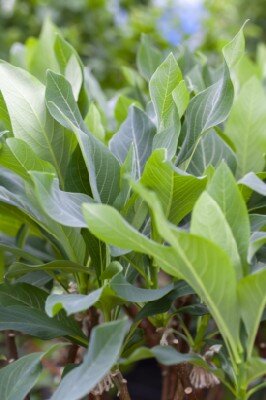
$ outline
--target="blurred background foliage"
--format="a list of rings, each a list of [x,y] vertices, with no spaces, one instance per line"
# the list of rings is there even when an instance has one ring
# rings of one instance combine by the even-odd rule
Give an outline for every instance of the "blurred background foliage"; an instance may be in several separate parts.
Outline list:
[[[131,93],[133,89],[140,88],[145,84],[140,75],[133,74],[136,63],[136,53],[143,33],[148,34],[157,47],[168,52],[180,44],[185,45],[191,50],[199,49],[205,54],[213,56],[239,29],[246,19],[251,19],[245,28],[248,53],[254,60],[257,56],[257,64],[251,62],[248,57],[244,57],[238,72],[241,83],[249,79],[252,74],[266,79],[265,62],[260,63],[260,59],[266,60],[266,48],[257,44],[266,40],[266,0],[0,0],[0,58],[6,60],[11,59],[14,64],[23,65],[23,51],[27,49],[29,69],[41,67],[31,58],[38,43],[37,38],[41,31],[49,46],[50,23],[43,24],[48,18],[59,27],[64,36],[75,48],[83,60],[90,68],[104,90],[110,93],[109,99],[119,89],[124,88],[115,100],[114,111],[115,117],[119,124],[125,119],[128,107],[133,101],[135,105],[142,102],[141,93]],[[37,400],[48,397],[47,388],[58,383],[57,371],[52,364],[46,366],[50,373],[43,374],[35,394],[31,395],[32,400]],[[27,337],[19,336],[19,346],[25,354],[43,348],[43,342]],[[188,57],[183,57],[184,70],[187,64],[194,63],[194,59],[190,59],[188,52],[184,54]],[[198,58],[202,64],[202,71],[205,64],[204,55],[197,53]],[[196,68],[193,75],[189,75],[195,86],[197,81]],[[4,353],[3,342],[0,334],[0,354]],[[96,103],[101,103],[102,91],[97,94]],[[44,60],[48,53],[41,49],[45,64],[52,60]],[[136,85],[132,84],[133,80],[138,80]],[[42,40],[43,46],[46,47],[46,41]],[[19,228],[14,226],[15,232]],[[115,129],[112,125],[109,130]]]
[[[125,78],[121,70],[121,66],[134,66],[136,50],[140,40],[141,33],[149,33],[158,47],[164,49],[186,42],[191,49],[199,48],[205,51],[219,50],[229,38],[233,36],[247,18],[251,20],[245,31],[250,52],[254,52],[258,41],[266,39],[266,4],[265,0],[154,0],[6,0],[0,0],[0,57],[8,60],[10,48],[15,44],[28,42],[32,40],[27,38],[38,36],[43,23],[47,16],[60,28],[64,36],[75,47],[82,58],[91,68],[103,87],[116,89],[124,85]]]

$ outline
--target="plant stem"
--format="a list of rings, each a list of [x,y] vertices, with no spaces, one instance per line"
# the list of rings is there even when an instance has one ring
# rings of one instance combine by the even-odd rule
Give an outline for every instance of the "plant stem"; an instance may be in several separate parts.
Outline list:
[[[168,400],[169,381],[170,373],[170,367],[162,366],[162,393],[161,400]]]
[[[253,394],[260,390],[264,388],[266,388],[266,382],[262,382],[262,383],[256,386],[251,389],[250,389],[245,398],[245,399],[249,399]]]
[[[8,357],[9,363],[12,359],[13,361],[18,359],[18,353],[15,339],[15,335],[13,331],[7,331],[6,334],[6,345],[8,353]]]
[[[72,344],[69,349],[67,357],[67,361],[66,362],[67,364],[71,364],[75,363],[76,358],[79,347],[77,344]]]
[[[120,400],[131,400],[131,398],[128,391],[127,382],[123,377],[120,371],[118,370],[112,374],[112,378],[119,392],[119,394],[118,395]]]

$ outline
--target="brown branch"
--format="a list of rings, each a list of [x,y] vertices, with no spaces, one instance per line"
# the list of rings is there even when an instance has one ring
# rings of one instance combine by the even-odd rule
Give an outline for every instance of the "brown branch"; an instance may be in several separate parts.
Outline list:
[[[148,346],[152,347],[156,345],[158,345],[160,339],[160,335],[157,334],[156,329],[150,321],[146,318],[145,318],[139,323],[139,327],[143,329]],[[135,319],[135,318],[138,313],[138,309],[136,305],[132,304],[128,306],[123,307],[130,318]]]
[[[112,374],[112,378],[118,390],[118,395],[120,400],[132,400],[128,391],[127,382],[123,377],[120,371],[119,370]]]
[[[74,364],[76,359],[78,350],[79,350],[79,346],[76,344],[72,344],[69,349],[68,352],[66,362],[66,364]]]
[[[178,370],[178,375],[183,388],[183,399],[181,400],[197,400],[197,396],[194,388],[192,387],[189,376],[191,370],[191,366],[187,363],[183,363],[177,366]]]
[[[15,337],[15,333],[12,331],[6,331],[6,346],[8,354],[7,356],[8,360],[8,362],[11,362],[18,359],[18,354]]]
[[[167,400],[169,399],[168,395],[169,387],[170,369],[170,367],[162,366],[161,365],[162,373],[161,371],[162,379],[162,391],[161,400]]]

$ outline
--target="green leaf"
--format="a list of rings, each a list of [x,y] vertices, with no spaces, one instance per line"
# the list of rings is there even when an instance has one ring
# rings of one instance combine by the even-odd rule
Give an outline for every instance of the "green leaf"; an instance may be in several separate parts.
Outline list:
[[[257,357],[252,357],[247,361],[246,365],[247,383],[248,384],[249,384],[266,374],[266,359]]]
[[[64,74],[68,64],[72,56],[73,56],[74,54],[79,61],[79,57],[78,54],[74,48],[64,39],[60,33],[61,32],[56,32],[55,35],[54,46],[54,50],[60,70],[60,74]]]
[[[54,43],[57,31],[57,28],[52,23],[50,19],[46,18],[44,22],[40,36],[31,52],[30,53],[28,62],[28,66],[30,73],[37,77],[41,81],[45,84],[46,78],[46,73],[47,69],[51,69],[58,73],[59,67],[56,56],[53,50]]]
[[[86,227],[86,225],[81,209],[83,203],[91,202],[92,200],[89,196],[79,193],[73,193],[65,192],[60,190],[58,180],[51,174],[32,171],[30,173],[34,183],[36,195],[43,209],[47,214],[50,217],[62,225],[73,227]]]
[[[227,65],[224,64],[223,72],[219,80],[195,96],[190,102],[186,111],[185,124],[183,129],[184,133],[183,132],[184,139],[181,145],[180,151],[178,155],[178,163],[181,164],[187,160],[187,166],[189,165],[190,161],[189,157],[193,156],[193,152],[194,152],[202,135],[209,129],[222,123],[227,117],[233,103],[234,91]]]
[[[60,71],[50,68],[51,69],[56,72],[60,72],[68,80],[71,85],[74,96],[77,101],[82,87],[83,81],[83,66],[81,61],[76,51],[68,42],[64,40],[60,33],[56,33],[54,43],[53,49],[58,63]]]
[[[4,126],[7,131],[10,132],[12,131],[12,127],[9,115],[5,101],[3,96],[1,92],[0,93],[0,118],[3,123]],[[2,136],[2,133],[1,134]]]
[[[266,146],[265,123],[266,125],[266,97],[261,83],[254,77],[243,85],[231,111],[229,119],[225,131],[228,136],[235,146],[238,166],[237,171],[238,177],[241,177],[251,171],[256,173],[262,171],[265,165],[265,161],[264,157]]]
[[[266,226],[266,215],[258,214],[250,214],[249,217],[250,218],[251,230],[253,232],[259,231],[265,228]]]
[[[76,101],[78,100],[83,81],[83,76],[81,68],[78,60],[74,53],[69,60],[65,70],[65,77],[69,82],[71,85],[74,97]]]
[[[181,278],[185,279],[207,305],[220,330],[227,344],[229,350],[235,359],[239,360],[237,348],[239,341],[238,337],[239,325],[239,316],[236,292],[237,288],[236,274],[229,258],[225,252],[213,243],[205,239],[176,229],[173,225],[169,224],[165,218],[160,204],[154,193],[147,190],[139,183],[132,183],[133,189],[147,202],[151,210],[157,230],[160,231],[160,235],[171,245],[170,249],[165,246],[165,256],[166,262],[161,264],[167,273],[171,273],[167,264],[174,265],[176,269],[176,275],[180,274]],[[224,289],[229,293],[228,297],[224,299]],[[224,265],[222,271],[220,265]]]
[[[151,43],[148,36],[142,33],[141,37],[141,41],[137,54],[137,66],[139,71],[144,78],[148,81],[149,81],[154,72],[161,62],[161,54],[159,50],[151,44]]]
[[[45,88],[39,81],[24,70],[14,67],[7,63],[0,63],[0,89],[4,98],[9,114],[12,126],[13,133],[16,138],[24,140],[31,148],[34,153],[43,160],[51,163],[54,167],[63,185],[64,182],[65,171],[69,157],[73,149],[73,138],[61,127],[55,122],[46,110],[45,99]]]
[[[153,144],[153,149],[157,149],[164,148],[167,150],[167,159],[172,160],[176,153],[176,152],[181,125],[177,109],[175,105],[174,105],[166,121],[164,121],[164,124],[159,127],[157,133],[154,137]]]
[[[27,395],[34,386],[42,372],[42,367],[41,360],[62,345],[55,345],[46,352],[42,352],[34,353],[24,356],[8,365],[0,369],[0,384],[1,400],[20,400],[26,398]]]
[[[245,53],[245,38],[243,32],[243,30],[247,21],[245,21],[241,28],[234,38],[226,45],[222,49],[224,57],[229,68],[230,69],[235,67],[244,55]]]
[[[220,124],[227,118],[234,100],[234,89],[230,74],[230,70],[233,68],[244,52],[244,39],[242,31],[243,27],[241,29],[234,39],[223,48],[224,59],[225,59],[222,72],[216,82],[195,96],[189,103],[186,113],[184,133],[184,137],[178,157],[178,163],[180,164],[187,161],[187,167],[190,162],[190,158],[197,146],[199,139],[207,130]]]
[[[53,294],[48,296],[46,300],[45,306],[45,310],[47,314],[51,317],[55,316],[62,309],[66,310],[67,315],[70,315],[87,310],[99,300],[103,289],[103,287],[92,292],[88,295],[74,294]]]
[[[153,211],[153,215],[156,222],[156,227],[160,233],[172,247],[162,246],[142,235],[128,224],[114,208],[105,205],[87,204],[83,206],[85,219],[92,233],[107,243],[120,247],[148,254],[155,258],[158,265],[171,275],[181,277],[187,281],[201,298],[205,301],[226,341],[228,341],[235,356],[237,358],[237,349],[239,321],[237,309],[236,288],[236,278],[234,269],[227,254],[220,248],[203,238],[182,232],[172,231],[165,218],[157,199],[153,193],[147,191],[138,185],[138,193],[146,200]],[[230,295],[224,297],[224,290]],[[136,183],[133,190],[136,190]]]
[[[250,242],[250,243],[248,251],[248,260],[250,264],[255,253],[266,243],[266,232],[255,232],[251,235]]]
[[[73,96],[69,82],[62,76],[49,71],[47,75],[46,100],[50,112],[58,122],[75,133],[88,169],[91,189],[95,200],[107,203],[112,203],[116,198],[119,192],[119,164],[117,160],[107,148],[96,138],[89,132],[83,120]]]
[[[85,122],[90,132],[97,138],[101,141],[104,142],[105,138],[105,130],[102,123],[101,116],[101,115],[97,107],[94,103],[90,103],[89,110],[87,115],[85,119]]]
[[[173,54],[171,52],[167,57],[154,73],[150,80],[149,84],[149,88],[152,101],[154,105],[158,123],[159,131],[161,126],[164,126],[170,115],[175,104],[172,95],[173,90],[177,87],[181,79],[182,75],[177,62]]]
[[[71,339],[83,344],[86,343],[86,339],[76,322],[72,319],[62,314],[54,318],[49,318],[45,312],[45,302],[48,295],[46,292],[39,288],[25,283],[18,283],[13,285],[5,284],[0,285],[0,330],[14,330],[31,335],[36,336],[42,339],[49,339],[62,336],[70,337]]]
[[[65,183],[64,191],[81,193],[88,194],[91,198],[92,196],[91,190],[89,182],[89,175],[88,170],[83,157],[83,156],[78,143],[75,149],[72,154],[67,167],[66,174],[68,178]]]
[[[237,167],[237,162],[235,154],[225,141],[218,135],[217,135],[213,129],[211,131],[202,136],[197,146],[186,171],[197,176],[203,175],[206,170],[210,165],[214,167],[218,167],[222,160],[226,160],[225,161],[232,171],[234,173]]]
[[[154,106],[157,119],[157,124],[158,130],[157,134],[154,138],[154,143],[153,148],[159,148],[164,147],[168,149],[168,158],[171,159],[175,155],[180,127],[180,122],[176,106],[173,98],[172,93],[182,79],[182,75],[174,55],[171,52],[157,69],[152,76],[149,83],[149,89],[152,102]]]
[[[12,171],[19,175],[25,180],[29,180],[30,178],[27,171],[15,156],[12,152],[10,148],[8,147],[7,142],[2,141],[1,143],[0,141],[0,163],[1,167],[3,167]]]
[[[206,192],[204,192],[197,201],[193,209],[191,221],[191,227],[190,229],[191,233],[204,237],[215,243],[223,249],[229,256],[235,268],[238,278],[241,278],[243,274],[241,263],[237,248],[237,245],[231,229],[221,209],[215,200]]]
[[[240,281],[238,285],[238,290],[240,305],[241,316],[243,320],[246,330],[248,336],[247,341],[247,351],[248,357],[251,357],[252,352],[255,339],[260,322],[262,314],[264,310],[266,303],[266,294],[265,290],[266,284],[266,269],[262,269],[255,273],[247,276]]]
[[[208,193],[217,203],[220,207],[231,229],[236,241],[238,250],[242,263],[243,267],[246,265],[250,233],[250,228],[248,214],[246,205],[235,180],[229,168],[225,163],[221,163],[215,172],[215,173],[208,188]]]
[[[87,249],[89,253],[90,261],[90,265],[96,273],[98,281],[99,280],[100,282],[102,274],[105,270],[110,261],[109,250],[106,245],[106,244],[101,241],[96,237],[87,229],[82,229],[82,234],[86,243],[88,243]]]
[[[5,367],[0,369],[0,384],[1,398],[4,400],[19,400],[24,399],[29,392],[36,383],[42,371],[41,360],[45,353],[40,352],[38,353],[33,353],[25,356]]]
[[[15,278],[32,272],[39,271],[43,271],[47,272],[53,276],[59,275],[57,273],[64,274],[72,274],[81,273],[90,274],[91,272],[88,267],[86,267],[68,260],[55,260],[48,263],[42,264],[37,264],[31,265],[19,262],[15,262],[9,267],[5,277],[9,279]],[[9,250],[7,246],[3,248],[9,251],[17,254],[26,259],[31,259],[28,261],[32,261],[31,256],[27,252],[22,252],[16,251],[17,249],[10,248]],[[25,258],[25,253],[27,254]],[[2,248],[1,244],[0,248]]]
[[[122,343],[128,328],[128,322],[125,320],[119,320],[103,324],[93,329],[91,336],[89,351],[85,356],[82,364],[70,371],[63,379],[59,387],[55,392],[51,399],[52,400],[78,400],[87,395],[102,379],[110,370],[112,367],[118,360]]]
[[[22,181],[20,177],[2,168],[0,178],[0,200],[10,206],[10,205],[14,206],[21,211],[42,228],[46,232],[50,235],[49,239],[57,242],[61,246],[60,250],[65,256],[73,261],[83,263],[85,251],[85,242],[80,234],[80,230],[75,228],[65,227],[57,223],[46,215],[45,216],[35,197],[32,186]]]
[[[167,160],[166,151],[163,149],[159,149],[154,151],[147,162],[143,175],[140,182],[155,192],[162,205],[165,216],[174,224],[178,224],[192,209],[196,201],[206,186],[206,178],[198,178],[192,175],[187,174],[182,171],[177,169]]]
[[[249,173],[239,180],[238,183],[239,184],[243,185],[251,189],[251,190],[264,196],[266,196],[266,185],[263,180],[258,177],[254,172],[249,172]]]
[[[90,231],[97,237],[108,244],[112,244],[123,249],[130,249],[142,253],[153,252],[154,249],[165,249],[156,243],[151,241],[145,236],[141,234],[129,224],[123,218],[116,209],[108,205],[90,204],[84,204],[83,207],[84,218],[88,225]]]
[[[170,346],[156,346],[151,348],[141,347],[137,349],[126,359],[121,360],[122,365],[128,365],[144,359],[155,357],[159,363],[167,366],[176,365],[183,363],[190,363],[201,366],[207,368],[207,364],[202,357],[196,354],[191,354],[181,353],[177,351],[177,350]]]
[[[133,106],[130,107],[128,116],[125,121],[121,126],[119,130],[112,138],[109,143],[110,149],[120,162],[121,164],[123,164],[132,145],[133,148],[133,154],[136,171],[136,179],[140,178],[147,160],[151,153],[152,149],[152,143],[155,132],[155,127],[144,111],[138,108]]]
[[[173,99],[176,105],[178,110],[178,114],[180,118],[182,117],[186,110],[190,100],[190,94],[187,88],[186,84],[184,80],[181,80],[173,91],[172,93]]]
[[[194,294],[194,290],[184,281],[181,280],[175,285],[174,289],[161,298],[157,300],[148,302],[139,312],[134,320],[138,321],[151,316],[167,312],[170,308],[172,303],[178,298],[187,295]]]
[[[127,118],[128,114],[129,107],[132,105],[136,106],[140,108],[141,108],[140,103],[134,99],[127,97],[122,94],[120,94],[115,105],[114,112],[115,117],[119,124],[120,124]]]
[[[7,245],[6,243],[2,243],[2,240],[0,243],[0,250],[5,252],[13,254],[26,260],[30,262],[36,263],[37,262],[41,262],[41,260],[35,256],[30,253],[29,251],[25,251],[20,248],[15,246]]]
[[[56,174],[56,170],[49,162],[41,160],[32,150],[30,146],[24,141],[20,139],[14,138],[7,138],[6,142],[9,148],[23,169],[24,168],[28,173],[31,170],[50,173]]]
[[[145,289],[133,286],[126,279],[122,273],[118,273],[110,282],[110,286],[116,293],[121,298],[131,302],[140,302],[153,301],[157,300],[165,295],[170,292],[173,288],[173,284],[170,284],[163,288],[157,289]]]
[[[123,66],[121,68],[123,74],[129,85],[133,87],[133,88],[142,89],[144,88],[144,81],[137,71],[131,67]]]

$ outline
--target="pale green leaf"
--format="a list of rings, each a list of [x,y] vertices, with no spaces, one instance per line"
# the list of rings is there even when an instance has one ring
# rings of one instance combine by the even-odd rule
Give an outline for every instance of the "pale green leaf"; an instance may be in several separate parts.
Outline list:
[[[90,132],[96,137],[103,142],[104,142],[105,138],[105,131],[104,127],[102,123],[101,115],[96,105],[92,102],[89,107],[89,110],[87,115],[85,119],[85,123],[87,126]]]
[[[57,31],[57,29],[50,19],[46,18],[43,25],[40,37],[36,42],[33,48],[28,56],[28,67],[29,71],[41,81],[45,84],[46,78],[46,72],[49,68],[56,72],[59,72],[59,66],[53,48]]]
[[[173,284],[170,284],[163,288],[157,289],[145,289],[133,286],[126,280],[122,273],[120,273],[113,277],[110,283],[110,286],[116,293],[121,298],[131,302],[139,302],[154,301],[162,297],[168,293],[173,289]]]
[[[31,170],[50,173],[56,174],[56,170],[49,162],[41,160],[33,151],[29,145],[23,140],[16,138],[7,138],[6,142],[9,148],[23,169],[24,169],[28,172]]]
[[[81,67],[79,62],[75,54],[72,54],[66,66],[65,71],[65,78],[70,82],[75,100],[77,101],[78,99],[81,88],[83,81],[83,75]]]
[[[149,89],[152,102],[154,106],[157,119],[158,132],[154,139],[154,143],[153,148],[159,148],[164,147],[168,149],[168,156],[170,160],[174,155],[176,151],[179,133],[180,131],[180,122],[176,105],[173,98],[172,93],[182,79],[182,75],[177,62],[173,54],[171,53],[156,70],[152,76],[149,83]]]
[[[248,336],[246,345],[247,349],[248,357],[251,357],[253,347],[258,328],[260,323],[261,317],[265,307],[266,303],[266,293],[265,289],[266,285],[266,269],[262,269],[257,272],[252,274],[245,277],[239,282],[238,287],[241,314],[246,330]]]
[[[39,288],[25,283],[18,283],[13,285],[5,284],[0,285],[0,300],[1,304],[0,309],[0,330],[14,330],[31,335],[39,337],[43,339],[49,339],[62,336],[72,337],[71,339],[79,341],[79,343],[86,343],[85,337],[76,322],[72,318],[66,317],[63,313],[53,318],[49,318],[45,312],[45,303],[48,293]]]
[[[249,248],[248,251],[248,260],[251,264],[252,259],[255,254],[262,246],[266,244],[266,232],[255,232],[251,235]]]
[[[38,353],[33,353],[25,356],[5,367],[0,370],[0,382],[1,400],[19,400],[24,399],[29,392],[36,383],[42,371],[42,367],[41,360],[45,353],[40,352]]]
[[[90,184],[95,200],[102,201],[106,203],[112,203],[118,195],[119,189],[119,164],[117,160],[112,154],[109,149],[89,132],[83,120],[73,96],[70,84],[62,75],[55,74],[50,71],[47,76],[46,101],[50,112],[61,124],[74,132],[78,141],[89,172]]]
[[[252,357],[247,361],[246,365],[247,381],[248,384],[254,381],[260,377],[264,376],[266,373],[266,359],[257,357]]]
[[[237,248],[237,245],[231,229],[221,209],[215,200],[206,192],[204,192],[197,201],[193,209],[191,223],[191,233],[204,237],[215,243],[223,249],[229,256],[235,268],[238,278],[241,278],[243,274],[242,271],[241,263]]]
[[[230,71],[241,57],[244,51],[244,45],[242,29],[241,29],[234,39],[223,48],[224,59],[225,59],[222,72],[216,82],[199,93],[191,100],[186,111],[186,115],[183,139],[178,157],[178,162],[181,163],[187,161],[187,166],[189,165],[190,159],[189,159],[197,146],[199,139],[207,130],[220,124],[227,118],[233,103],[234,97],[234,88],[231,80]]]
[[[148,82],[154,72],[161,62],[161,55],[160,51],[153,46],[150,41],[148,36],[144,34],[142,34],[141,38],[141,42],[138,49],[137,56],[137,65],[138,69],[143,77],[144,77]]]
[[[160,364],[169,366],[173,365],[177,365],[183,363],[189,363],[197,365],[204,367],[208,367],[206,363],[203,358],[196,354],[192,354],[182,353],[179,352],[171,346],[155,346],[151,348],[144,347],[140,347],[131,353],[129,357],[121,360],[121,365],[129,365],[144,359],[155,358]]]
[[[79,193],[75,193],[65,192],[60,189],[58,180],[52,174],[32,171],[29,173],[34,183],[36,196],[41,206],[48,216],[62,225],[73,227],[84,227],[86,226],[81,209],[83,203],[91,202],[92,200],[89,196]]]
[[[126,118],[128,114],[129,108],[132,105],[134,105],[140,108],[141,108],[139,103],[136,100],[123,95],[124,94],[120,94],[116,102],[114,109],[114,114],[117,121],[121,124]]]
[[[45,310],[47,314],[51,317],[55,316],[63,308],[69,316],[70,315],[87,310],[98,301],[101,295],[103,288],[101,288],[94,291],[87,295],[77,294],[52,294],[47,297],[45,305]]]
[[[243,185],[249,188],[253,191],[260,194],[261,195],[266,196],[266,186],[265,182],[261,179],[253,172],[249,172],[249,173],[239,180],[238,183],[239,184]]]
[[[133,189],[147,202],[152,212],[155,225],[160,234],[171,246],[170,248],[165,247],[165,263],[160,264],[167,272],[171,273],[168,269],[167,263],[174,265],[178,274],[192,287],[207,305],[221,332],[226,342],[229,349],[237,360],[239,359],[237,348],[239,344],[238,333],[239,335],[239,318],[237,298],[237,283],[235,271],[231,262],[227,254],[219,247],[204,238],[183,232],[178,230],[166,220],[161,206],[157,198],[153,192],[147,190],[139,183],[132,183]],[[228,297],[224,297],[225,290],[228,294]]]
[[[155,258],[158,265],[171,275],[184,278],[207,304],[225,339],[229,341],[233,352],[237,358],[236,344],[238,340],[238,325],[236,293],[236,276],[228,256],[220,248],[203,238],[180,232],[172,233],[171,229],[166,220],[155,196],[150,196],[143,188],[137,191],[148,201],[153,213],[156,222],[156,226],[160,233],[172,246],[166,247],[153,242],[130,226],[120,215],[116,210],[109,206],[89,204],[84,206],[84,215],[90,229],[96,236],[110,244],[148,254]],[[230,294],[224,298],[225,291]]]
[[[181,80],[182,75],[177,62],[173,54],[171,52],[169,55],[157,69],[154,73],[149,83],[149,88],[152,101],[154,105],[157,117],[159,130],[160,130],[160,127],[165,125],[172,111],[172,109],[175,104],[172,95],[173,91]]]
[[[186,84],[184,80],[181,80],[178,84],[176,88],[173,90],[172,94],[173,98],[178,110],[178,114],[180,118],[182,117],[186,110],[189,103],[190,98],[190,94],[187,88]]]
[[[42,366],[41,362],[42,358],[47,356],[62,346],[62,344],[58,344],[44,352],[33,353],[22,357],[8,365],[0,370],[0,384],[1,400],[20,400],[26,398],[27,395],[34,386],[42,372]]]
[[[145,186],[153,190],[157,195],[162,205],[165,215],[172,223],[177,224],[191,211],[197,199],[206,186],[206,178],[198,178],[192,175],[187,174],[182,171],[177,169],[167,160],[165,149],[158,149],[153,152],[146,164],[141,181]]]
[[[136,107],[132,106],[129,110],[129,113],[127,118],[121,126],[119,130],[112,138],[109,143],[109,146],[114,155],[117,157],[121,164],[123,164],[132,145],[133,148],[133,155],[136,168],[136,178],[139,179],[142,174],[143,169],[150,154],[152,149],[152,143],[155,132],[155,127],[144,111]]]
[[[206,170],[209,166],[218,167],[222,160],[225,160],[227,164],[234,173],[236,171],[237,163],[236,157],[234,152],[222,138],[217,134],[216,134],[214,130],[210,130],[206,135],[203,135],[198,144],[192,157],[186,172],[199,176],[203,175]]]
[[[32,257],[26,252],[16,248],[2,247],[0,242],[0,249],[6,250],[18,255],[26,260],[31,261],[34,259],[34,265],[27,264],[19,262],[15,262],[9,267],[7,272],[5,276],[7,279],[16,278],[24,275],[28,273],[32,273],[38,271],[44,271],[55,277],[59,274],[66,274],[64,275],[80,273],[90,274],[91,272],[88,267],[78,264],[68,260],[56,260],[43,264],[36,264],[36,260]],[[38,259],[37,262],[41,262]]]
[[[249,243],[250,229],[248,214],[246,205],[235,180],[228,166],[223,162],[216,170],[209,186],[208,187],[208,192],[213,199],[218,203],[232,231],[236,241],[238,250],[243,266],[245,266],[247,259],[247,255]]]
[[[266,117],[266,96],[264,92],[263,87],[257,79],[254,77],[244,84],[232,108],[225,131],[228,136],[235,146],[238,165],[237,170],[237,174],[239,178],[251,171],[256,173],[261,171],[264,169],[265,163],[264,155],[266,151],[266,135],[265,131]]]
[[[71,137],[49,114],[46,109],[45,100],[45,88],[38,80],[22,69],[12,66],[6,63],[0,63],[0,89],[4,98],[9,114],[12,126],[13,133],[16,138],[24,140],[29,145],[36,155],[43,160],[51,163],[55,168],[62,184],[64,183],[65,172],[69,157],[73,150],[74,141]]]
[[[128,328],[128,322],[125,320],[119,320],[103,324],[93,329],[90,340],[90,344],[88,353],[84,357],[83,363],[68,373],[63,379],[59,387],[55,392],[51,399],[52,400],[79,400],[88,394],[102,379],[110,370],[112,367],[118,360],[122,343]]]

